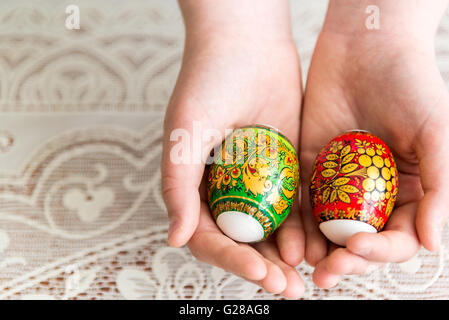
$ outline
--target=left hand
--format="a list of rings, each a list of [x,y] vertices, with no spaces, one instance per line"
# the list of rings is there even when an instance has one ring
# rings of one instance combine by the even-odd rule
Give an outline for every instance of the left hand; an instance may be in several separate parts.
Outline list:
[[[442,228],[448,216],[449,199],[446,194],[449,189],[449,95],[440,74],[434,57],[432,35],[425,36],[425,31],[414,33],[410,30],[402,34],[393,29],[388,29],[348,33],[334,28],[333,20],[325,25],[317,43],[309,72],[306,90],[301,129],[302,199],[303,220],[306,233],[306,262],[316,267],[313,276],[314,283],[323,289],[335,286],[343,274],[362,274],[373,267],[388,262],[401,262],[407,260],[417,253],[421,245],[432,251],[438,250]],[[329,245],[318,229],[308,201],[308,186],[312,165],[318,152],[333,137],[349,129],[365,129],[383,139],[393,152],[399,171],[399,191],[395,209],[382,232],[376,234],[362,233],[355,234],[348,240],[346,248],[338,248],[334,245]],[[331,2],[329,10],[333,10],[337,4]],[[328,12],[328,19],[332,19],[332,12]]]

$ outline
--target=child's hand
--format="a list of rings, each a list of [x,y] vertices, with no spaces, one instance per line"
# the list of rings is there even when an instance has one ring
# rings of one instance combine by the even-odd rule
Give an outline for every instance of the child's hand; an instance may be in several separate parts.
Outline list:
[[[187,243],[193,255],[201,261],[215,265],[262,286],[268,291],[280,293],[292,298],[299,297],[304,289],[302,281],[294,267],[303,259],[304,239],[297,205],[279,230],[267,241],[253,245],[239,244],[227,237],[218,229],[209,212],[203,180],[205,164],[174,164],[170,158],[170,150],[180,141],[170,141],[170,136],[174,129],[185,129],[191,139],[202,137],[193,135],[193,127],[218,130],[224,139],[225,130],[251,124],[268,124],[279,129],[297,146],[298,142],[301,98],[301,84],[299,59],[290,32],[287,4],[278,0],[248,1],[232,1],[216,2],[196,1],[180,1],[186,24],[187,36],[182,68],[165,117],[162,168],[162,182],[163,194],[171,224],[168,241],[171,246],[179,247]],[[202,160],[220,141],[201,141]]]
[[[372,266],[388,262],[400,262],[410,259],[422,245],[431,251],[438,250],[442,228],[448,216],[449,198],[447,194],[449,187],[449,96],[434,59],[433,37],[446,1],[421,2],[425,7],[409,6],[407,0],[403,12],[409,20],[403,19],[401,13],[385,6],[385,2],[376,1],[380,8],[380,30],[367,30],[364,25],[366,1],[331,1],[326,22],[317,44],[308,77],[301,131],[301,163],[303,170],[303,220],[306,232],[306,261],[315,266],[314,281],[319,287],[328,288],[337,284],[343,274],[361,274]],[[348,129],[366,129],[384,139],[393,152],[399,169],[399,193],[395,208],[384,230],[378,234],[358,233],[349,239],[346,248],[327,247],[327,242],[320,233],[312,216],[307,191],[308,181],[313,162],[321,147],[331,138]],[[400,1],[396,1],[394,5],[399,6]]]

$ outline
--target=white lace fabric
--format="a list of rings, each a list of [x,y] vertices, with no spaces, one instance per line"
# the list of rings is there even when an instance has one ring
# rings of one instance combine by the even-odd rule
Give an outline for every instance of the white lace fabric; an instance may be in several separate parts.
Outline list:
[[[116,1],[82,0],[74,1],[80,8],[81,30],[68,30],[65,26],[66,2],[48,1],[1,1],[0,6],[0,169],[0,299],[280,299],[281,295],[271,295],[256,286],[219,269],[196,261],[186,248],[176,249],[167,247],[166,236],[168,222],[160,193],[160,171],[162,122],[164,111],[179,70],[183,47],[184,28],[176,1]],[[408,262],[388,265],[363,276],[346,276],[337,287],[329,290],[318,289],[311,281],[312,269],[304,263],[297,267],[306,284],[305,299],[449,299],[449,278],[447,242],[449,234],[445,227],[442,248],[437,254],[422,250]],[[306,74],[317,35],[324,17],[327,1],[291,2],[294,35]],[[445,80],[449,82],[449,15],[446,13],[438,33],[436,44],[438,63]]]

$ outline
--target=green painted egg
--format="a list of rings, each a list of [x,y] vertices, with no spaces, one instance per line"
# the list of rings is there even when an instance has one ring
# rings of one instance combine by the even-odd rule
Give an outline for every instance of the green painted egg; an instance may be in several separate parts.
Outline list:
[[[293,145],[286,137],[271,127],[256,125],[237,129],[227,136],[215,155],[213,164],[209,167],[208,182],[208,201],[211,212],[218,226],[224,234],[238,242],[255,242],[264,240],[278,228],[289,214],[297,193],[299,182],[299,161]]]

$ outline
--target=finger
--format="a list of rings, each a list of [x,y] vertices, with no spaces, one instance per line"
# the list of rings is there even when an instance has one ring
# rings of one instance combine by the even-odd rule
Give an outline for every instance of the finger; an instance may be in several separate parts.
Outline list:
[[[251,280],[261,280],[265,278],[267,273],[267,269],[266,264],[262,256],[250,246],[245,244],[239,244],[223,234],[218,228],[210,214],[206,203],[202,202],[201,207],[200,221],[197,229],[190,240],[188,246],[193,255],[200,261],[219,267],[236,275]]]
[[[265,259],[267,267],[267,274],[264,279],[260,281],[261,286],[268,292],[275,294],[283,292],[287,286],[287,279],[280,267],[273,263]]]
[[[372,262],[364,258],[354,254],[345,248],[340,247],[331,253],[324,261],[323,259],[326,271],[335,274],[340,275],[344,275],[363,274],[368,273],[382,265],[383,263],[376,262]]]
[[[308,187],[303,184],[302,189],[302,198],[301,205],[302,221],[304,226],[305,234],[305,260],[309,265],[314,266],[327,255],[327,241],[319,229],[317,222],[315,218],[312,213],[312,209],[310,204],[308,191]]]
[[[305,258],[306,261],[309,265],[314,266],[327,255],[327,240],[318,228],[315,221],[313,215],[311,218],[310,214],[305,213],[304,222],[306,239]]]
[[[294,267],[298,265],[302,261],[304,257],[305,245],[305,236],[302,224],[300,215],[299,214],[298,202],[296,200],[291,212],[288,217],[276,233],[276,240],[280,255],[283,261],[288,264]]]
[[[316,266],[312,276],[312,280],[316,286],[322,289],[328,289],[334,287],[340,281],[342,276],[339,274],[335,274],[327,271],[326,267],[325,266],[326,262],[325,260],[327,259],[322,259]]]
[[[361,256],[370,261],[383,262],[402,262],[407,260],[414,256],[421,246],[415,228],[415,218],[418,204],[415,202],[411,202],[403,205],[393,211],[384,231],[377,233],[368,233],[362,232],[354,235],[348,239],[346,246],[348,250],[357,255]]]
[[[301,174],[301,214],[305,235],[305,260],[309,265],[314,266],[327,255],[327,240],[321,232],[318,227],[317,221],[313,215],[309,195],[309,184],[312,167],[315,160],[316,154],[315,152],[310,152],[302,151],[301,156],[302,169]],[[304,144],[304,136],[302,132],[302,144]]]
[[[295,268],[285,263],[282,259],[274,243],[267,242],[264,242],[253,245],[265,258],[269,267],[277,266],[273,269],[277,273],[268,272],[266,278],[260,284],[268,291],[280,293],[290,299],[297,299],[303,295],[305,288],[302,280]],[[285,284],[283,281],[278,271],[281,271],[282,276],[285,280]]]
[[[198,190],[204,173],[206,156],[217,142],[216,140],[220,141],[220,136],[210,140],[203,140],[205,131],[207,126],[194,119],[183,110],[179,111],[172,107],[173,111],[167,112],[164,128],[163,153],[161,166],[162,184],[162,193],[170,221],[170,225],[168,235],[168,242],[170,246],[178,247],[186,244],[195,231],[198,223],[200,208],[200,194]],[[215,129],[215,132],[221,132]]]
[[[447,142],[449,139],[449,129],[447,125],[441,126],[434,126],[429,123],[427,132],[422,133],[427,137],[422,143],[417,145],[417,154],[420,161],[421,184],[424,192],[424,196],[419,205],[416,222],[419,238],[424,247],[431,251],[437,251],[440,245],[442,228],[449,217],[449,198],[446,191],[449,190],[449,170],[446,170],[449,159],[449,146]]]
[[[168,242],[170,246],[177,247],[185,245],[190,238],[197,227],[200,203],[200,196],[197,183],[198,176],[202,175],[202,169],[190,170],[186,170],[191,172],[185,176],[183,180],[180,179],[181,174],[178,170],[182,167],[170,168],[170,165],[164,165],[162,173],[162,191],[164,202],[166,206],[170,222],[168,234]]]
[[[313,275],[313,281],[319,288],[328,289],[337,285],[343,275],[364,274],[371,272],[380,266],[382,263],[374,263],[352,253],[348,250],[344,248],[339,248],[335,250],[327,257],[318,263]]]

